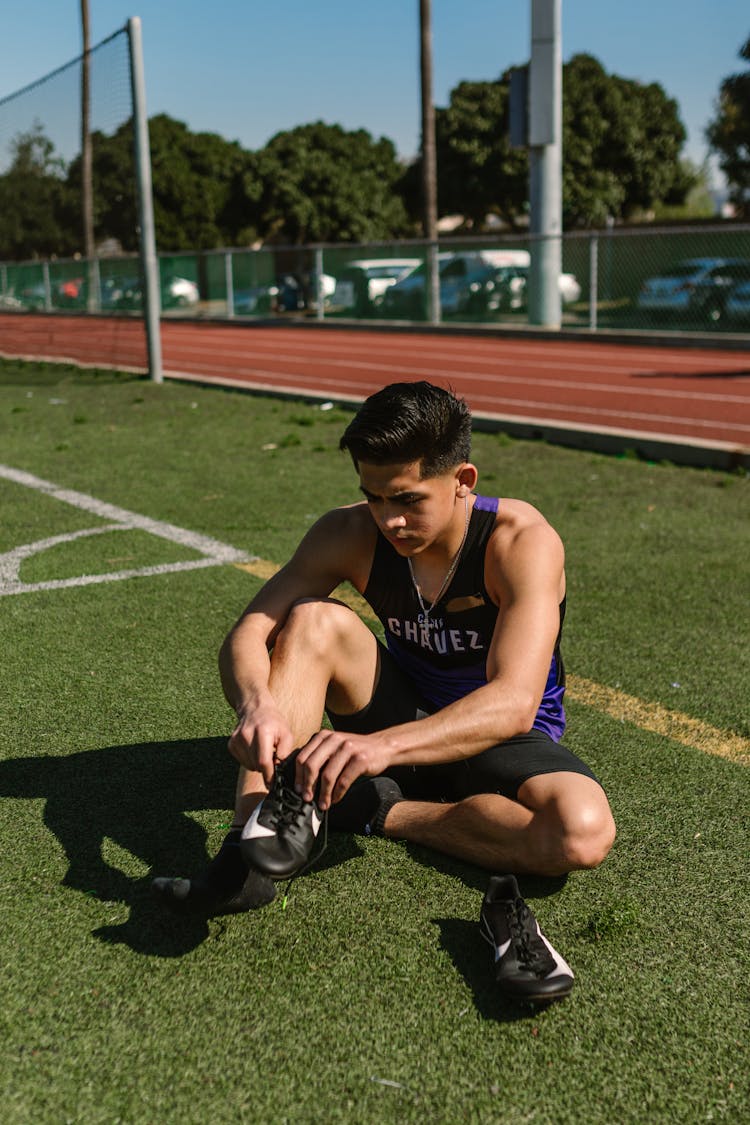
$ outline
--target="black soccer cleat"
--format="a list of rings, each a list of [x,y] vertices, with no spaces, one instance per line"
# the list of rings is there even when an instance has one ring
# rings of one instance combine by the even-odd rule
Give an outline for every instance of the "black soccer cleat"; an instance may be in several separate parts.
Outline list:
[[[295,876],[309,863],[318,833],[324,818],[315,801],[305,802],[294,790],[294,760],[288,759],[276,766],[274,779],[267,795],[254,810],[243,829],[240,846],[243,858],[248,866],[256,869],[273,880],[283,880]]]
[[[533,913],[520,895],[515,877],[511,875],[491,877],[482,905],[480,917],[480,932],[494,949],[497,983],[507,996],[520,1001],[547,1002],[566,997],[572,989],[574,980],[573,972],[543,934]]]

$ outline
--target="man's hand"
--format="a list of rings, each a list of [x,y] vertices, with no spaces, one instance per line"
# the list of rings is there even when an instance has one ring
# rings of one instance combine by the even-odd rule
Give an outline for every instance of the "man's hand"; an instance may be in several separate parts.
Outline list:
[[[314,798],[316,783],[320,778],[320,788],[317,799],[318,806],[324,811],[343,798],[352,784],[361,776],[378,776],[392,764],[392,751],[384,731],[365,735],[321,730],[309,740],[297,757],[296,775],[303,799],[309,801]]]
[[[240,713],[237,724],[228,742],[229,751],[242,767],[252,771],[260,771],[267,786],[271,785],[274,775],[274,763],[288,757],[295,748],[293,735],[285,718],[275,706],[268,704]]]

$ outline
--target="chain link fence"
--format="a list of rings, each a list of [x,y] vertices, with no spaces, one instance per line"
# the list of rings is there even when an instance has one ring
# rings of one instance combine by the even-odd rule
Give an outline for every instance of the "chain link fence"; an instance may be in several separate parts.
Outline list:
[[[571,233],[562,236],[561,326],[587,332],[614,331],[750,333],[750,225],[726,224],[698,227],[631,229],[625,228]],[[426,243],[407,240],[389,243],[235,249],[159,255],[162,315],[255,320],[301,317],[322,320],[425,324],[427,320],[425,289]],[[534,244],[528,236],[441,240],[439,247],[441,322],[511,328],[528,326],[529,263]],[[0,263],[0,309],[37,311],[86,310],[81,281],[86,275],[85,262],[79,258]],[[120,253],[96,258],[101,313],[140,315],[143,297],[138,256]]]

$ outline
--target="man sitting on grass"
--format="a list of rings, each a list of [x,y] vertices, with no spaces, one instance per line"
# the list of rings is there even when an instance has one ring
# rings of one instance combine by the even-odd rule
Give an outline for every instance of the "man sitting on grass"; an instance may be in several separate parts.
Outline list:
[[[308,863],[320,823],[327,815],[329,828],[415,842],[493,871],[481,910],[481,931],[494,949],[499,984],[511,995],[548,1000],[569,993],[574,974],[544,936],[519,894],[514,874],[556,875],[599,865],[612,847],[615,829],[606,796],[590,769],[559,742],[564,730],[564,672],[559,648],[565,604],[564,551],[558,535],[537,510],[525,501],[476,495],[477,470],[470,460],[471,417],[466,404],[449,392],[424,382],[389,385],[366,400],[340,440],[359,476],[363,501],[328,512],[306,534],[290,561],[262,587],[221,647],[220,666],[224,691],[238,718],[228,746],[240,765],[234,827],[208,869],[195,879],[156,879],[155,893],[173,907],[218,913],[250,909],[274,898],[273,880],[292,876]],[[346,580],[362,594],[384,626],[385,646],[352,610],[329,595]],[[324,711],[334,729],[320,729]]]

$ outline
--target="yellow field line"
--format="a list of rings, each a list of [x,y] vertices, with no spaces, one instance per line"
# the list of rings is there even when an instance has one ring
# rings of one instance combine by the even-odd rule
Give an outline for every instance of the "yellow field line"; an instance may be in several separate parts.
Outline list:
[[[656,733],[684,745],[737,763],[750,764],[750,741],[733,732],[715,728],[703,721],[665,707],[658,703],[646,702],[620,691],[578,676],[568,675],[567,680],[567,695],[576,701],[592,707],[618,720],[625,721],[645,730]]]
[[[646,702],[623,692],[575,675],[567,675],[567,695],[574,700],[608,715],[617,720],[626,722],[691,748],[741,764],[750,765],[750,741],[734,732],[715,728],[703,721],[665,707],[657,703]],[[347,604],[361,616],[373,619],[372,611],[363,598],[349,587],[339,587],[335,592],[336,597]],[[248,563],[233,564],[255,576],[266,580],[280,569],[277,565],[265,560],[258,559]]]

